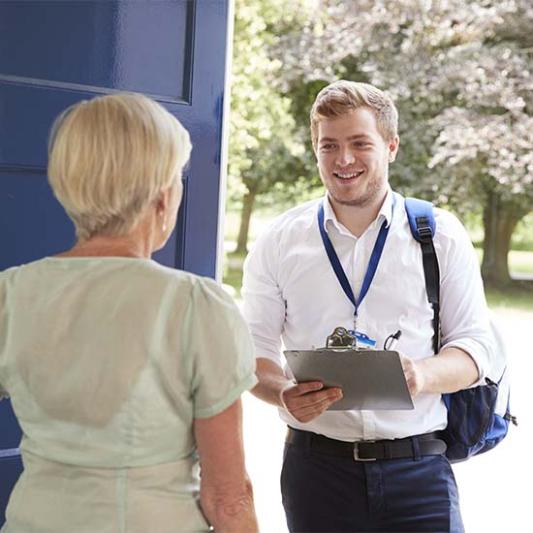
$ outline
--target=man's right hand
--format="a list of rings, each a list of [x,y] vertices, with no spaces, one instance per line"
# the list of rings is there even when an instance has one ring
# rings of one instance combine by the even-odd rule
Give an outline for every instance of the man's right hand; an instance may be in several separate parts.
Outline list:
[[[280,396],[283,407],[298,421],[304,423],[309,422],[314,419],[327,410],[330,405],[342,398],[342,389],[335,387],[324,389],[324,385],[320,382],[313,381],[290,385],[282,390]]]

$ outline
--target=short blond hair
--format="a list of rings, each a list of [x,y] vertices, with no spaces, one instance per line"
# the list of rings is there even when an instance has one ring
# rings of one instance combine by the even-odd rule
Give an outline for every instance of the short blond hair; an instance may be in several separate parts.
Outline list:
[[[370,84],[343,80],[338,80],[323,88],[317,95],[310,113],[310,125],[313,147],[316,151],[318,139],[318,125],[321,120],[337,117],[361,107],[367,107],[373,112],[376,118],[377,128],[384,140],[388,142],[396,137],[398,128],[398,112],[391,98],[384,92]]]
[[[69,108],[58,117],[52,127],[49,144],[49,160],[48,171],[49,181],[55,195],[75,225],[77,236],[81,241],[97,234],[116,235],[125,234],[134,226],[143,210],[154,200],[161,191],[171,186],[176,179],[181,186],[181,171],[189,159],[191,148],[189,134],[176,118],[158,103],[143,95],[132,93],[118,93],[80,102]]]

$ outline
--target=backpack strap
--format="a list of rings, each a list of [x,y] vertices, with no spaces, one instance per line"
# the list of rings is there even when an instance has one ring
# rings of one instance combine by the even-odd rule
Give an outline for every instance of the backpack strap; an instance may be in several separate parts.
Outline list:
[[[433,243],[436,227],[432,203],[423,200],[412,198],[405,198],[405,208],[411,231],[414,238],[421,244],[425,280],[427,296],[433,310],[433,326],[434,330],[433,343],[434,352],[438,353],[440,346],[440,274],[437,255]]]

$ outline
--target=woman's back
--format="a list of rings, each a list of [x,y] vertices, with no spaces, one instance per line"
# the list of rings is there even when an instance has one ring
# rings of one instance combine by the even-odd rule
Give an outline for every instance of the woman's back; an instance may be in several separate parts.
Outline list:
[[[214,282],[160,266],[151,260],[113,257],[47,258],[0,274],[0,386],[8,391],[24,434],[21,446],[25,470],[14,491],[7,512],[8,531],[83,531],[180,531],[208,529],[194,498],[198,486],[192,425],[194,418],[215,415],[227,407],[255,382],[249,335],[233,303]]]

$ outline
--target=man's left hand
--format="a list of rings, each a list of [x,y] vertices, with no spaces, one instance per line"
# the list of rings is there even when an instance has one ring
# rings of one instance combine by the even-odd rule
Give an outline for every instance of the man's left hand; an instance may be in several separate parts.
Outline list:
[[[419,365],[412,359],[406,356],[400,354],[400,359],[410,394],[413,399],[421,392],[422,392],[425,384],[425,377],[423,372]]]

